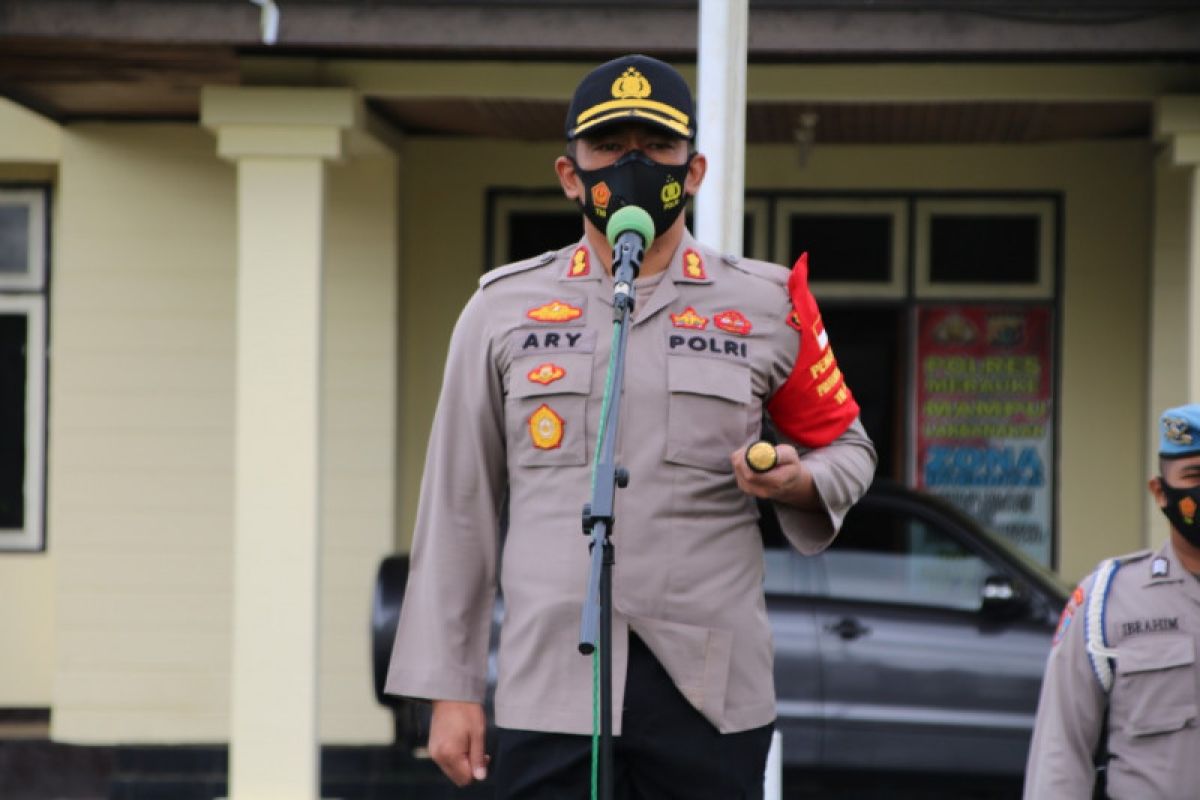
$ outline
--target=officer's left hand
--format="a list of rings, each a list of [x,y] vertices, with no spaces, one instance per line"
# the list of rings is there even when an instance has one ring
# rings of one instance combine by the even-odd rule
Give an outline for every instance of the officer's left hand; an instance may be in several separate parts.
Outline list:
[[[745,459],[746,446],[732,453],[731,459],[737,484],[746,493],[756,497],[768,499],[803,508],[820,508],[820,500],[811,474],[802,462],[795,448],[787,444],[776,445],[777,465],[765,472],[759,473],[751,470]]]

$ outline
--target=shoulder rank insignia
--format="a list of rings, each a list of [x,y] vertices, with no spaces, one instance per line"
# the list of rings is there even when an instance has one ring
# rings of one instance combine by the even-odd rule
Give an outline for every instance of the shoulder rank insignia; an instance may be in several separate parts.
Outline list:
[[[685,277],[694,280],[707,280],[706,273],[702,256],[696,250],[688,248],[683,255],[683,273]]]
[[[708,318],[698,315],[694,308],[689,305],[682,313],[670,315],[673,326],[677,328],[686,328],[700,330],[705,329],[708,323]]]
[[[528,420],[528,424],[532,442],[535,448],[546,450],[558,448],[561,444],[564,432],[564,420],[546,404],[542,404],[533,413]]]
[[[565,370],[561,367],[555,364],[547,362],[536,367],[527,374],[527,378],[529,381],[543,385],[547,385],[563,378],[566,374]]]
[[[1169,560],[1159,557],[1154,559],[1151,565],[1151,577],[1156,578],[1169,576]]]
[[[527,311],[526,316],[531,319],[540,322],[564,322],[573,320],[581,317],[583,313],[582,309],[560,301],[556,300]]]
[[[573,253],[568,271],[568,277],[575,278],[588,276],[590,272],[589,250],[585,247],[581,246]]]
[[[714,316],[713,320],[716,327],[722,330],[739,335],[748,335],[752,328],[752,324],[740,311],[734,310],[727,310],[718,313]]]

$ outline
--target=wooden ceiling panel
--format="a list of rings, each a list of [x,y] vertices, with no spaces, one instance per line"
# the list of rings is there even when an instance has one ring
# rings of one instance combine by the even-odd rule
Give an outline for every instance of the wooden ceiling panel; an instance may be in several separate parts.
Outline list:
[[[130,118],[164,119],[197,118],[199,113],[199,89],[205,85],[236,85],[240,79],[236,53],[230,47],[185,47],[83,42],[72,43],[6,40],[0,51],[0,92],[46,115],[61,121],[83,118],[125,119]]]

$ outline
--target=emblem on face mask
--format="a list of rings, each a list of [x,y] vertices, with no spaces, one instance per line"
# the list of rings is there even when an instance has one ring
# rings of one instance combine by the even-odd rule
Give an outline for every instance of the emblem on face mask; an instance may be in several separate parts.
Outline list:
[[[1189,496],[1180,500],[1178,506],[1185,524],[1190,525],[1194,523],[1197,507],[1196,501]]]
[[[572,255],[570,267],[568,271],[568,276],[573,278],[589,276],[590,272],[589,252],[586,247],[581,246]]]
[[[528,424],[532,442],[535,448],[546,450],[558,448],[561,444],[564,431],[564,420],[546,404],[542,404],[529,418]]]
[[[540,384],[544,386],[554,382],[564,377],[566,373],[562,367],[552,363],[544,363],[530,371],[527,375],[529,381]]]
[[[702,330],[707,326],[708,319],[697,314],[693,307],[688,306],[681,314],[670,314],[674,327]]]
[[[670,210],[679,204],[683,191],[681,184],[671,176],[664,185],[661,191],[660,196],[664,210]]]
[[[715,326],[725,331],[739,335],[748,335],[752,328],[751,322],[740,312],[736,310],[727,310],[716,314],[713,319]]]
[[[703,260],[699,253],[692,249],[688,249],[684,251],[683,260],[683,273],[687,278],[695,280],[707,280]]]
[[[610,88],[614,99],[644,99],[651,95],[651,85],[645,77],[634,67],[630,67],[615,80]]]
[[[582,309],[563,302],[556,300],[527,311],[527,317],[538,322],[564,322],[573,320],[581,317],[583,313]]]
[[[606,182],[601,181],[592,187],[591,194],[593,205],[598,211],[605,211],[611,199],[612,193]]]

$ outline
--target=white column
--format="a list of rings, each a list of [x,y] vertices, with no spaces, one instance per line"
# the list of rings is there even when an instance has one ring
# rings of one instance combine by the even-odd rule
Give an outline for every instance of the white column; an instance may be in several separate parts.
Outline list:
[[[323,232],[325,211],[324,161],[342,156],[343,131],[355,124],[355,98],[348,90],[206,89],[202,102],[203,123],[217,132],[219,154],[237,163],[238,203],[237,357],[234,549],[234,602],[229,797],[233,800],[315,800],[319,794],[318,677],[319,612],[321,373]]]
[[[708,172],[695,204],[695,229],[699,240],[723,252],[741,255],[743,246],[747,32],[748,28],[748,0],[700,0],[698,56],[698,148],[708,159]]]

